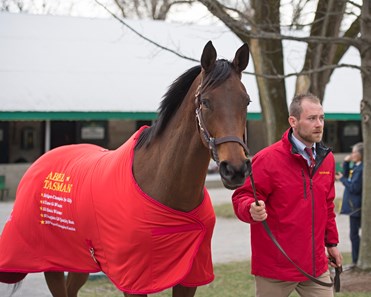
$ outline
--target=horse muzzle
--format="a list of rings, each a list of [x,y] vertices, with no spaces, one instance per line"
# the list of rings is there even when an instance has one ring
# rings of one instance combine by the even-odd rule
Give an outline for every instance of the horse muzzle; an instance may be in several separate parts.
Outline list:
[[[222,161],[219,166],[219,172],[224,186],[228,189],[233,190],[243,185],[246,179],[251,173],[251,161],[247,158],[239,167],[231,164],[227,161]]]

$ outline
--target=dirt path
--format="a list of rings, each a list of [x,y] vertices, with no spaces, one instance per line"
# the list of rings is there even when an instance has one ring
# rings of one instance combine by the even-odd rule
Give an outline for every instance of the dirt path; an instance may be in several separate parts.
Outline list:
[[[341,275],[341,292],[371,292],[371,271],[369,272],[364,272],[357,269],[352,269],[354,270],[348,270],[344,271]]]

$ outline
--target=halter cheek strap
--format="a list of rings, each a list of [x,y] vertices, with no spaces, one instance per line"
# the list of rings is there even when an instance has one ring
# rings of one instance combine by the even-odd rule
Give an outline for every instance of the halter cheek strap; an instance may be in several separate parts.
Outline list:
[[[201,135],[207,144],[211,152],[212,157],[219,167],[220,162],[217,151],[217,146],[223,143],[230,142],[236,142],[240,144],[243,148],[247,157],[249,154],[249,150],[245,142],[236,136],[226,136],[218,138],[212,137],[206,127],[204,122],[201,110],[201,106],[199,98],[200,95],[199,90],[200,86],[195,96],[196,98],[196,102],[198,106],[196,109],[196,116]],[[246,127],[245,132],[244,139],[246,142]]]

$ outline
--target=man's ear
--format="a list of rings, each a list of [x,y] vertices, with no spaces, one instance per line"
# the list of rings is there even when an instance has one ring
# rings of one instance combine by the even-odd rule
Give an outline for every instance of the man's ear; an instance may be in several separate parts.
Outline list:
[[[297,120],[294,116],[289,116],[288,121],[291,127],[294,128],[296,126]]]

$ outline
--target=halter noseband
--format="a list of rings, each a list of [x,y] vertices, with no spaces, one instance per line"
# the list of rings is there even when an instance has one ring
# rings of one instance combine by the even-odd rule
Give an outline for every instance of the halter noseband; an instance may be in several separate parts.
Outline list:
[[[230,142],[236,142],[240,144],[243,148],[247,157],[249,154],[249,150],[247,146],[247,132],[245,126],[244,142],[236,136],[226,136],[218,138],[215,138],[211,136],[205,125],[201,110],[202,107],[200,102],[200,98],[201,94],[200,95],[201,84],[200,84],[195,95],[197,105],[196,112],[196,116],[201,134],[207,144],[209,149],[211,152],[213,160],[219,165],[220,163],[217,151],[217,146],[223,143]]]

